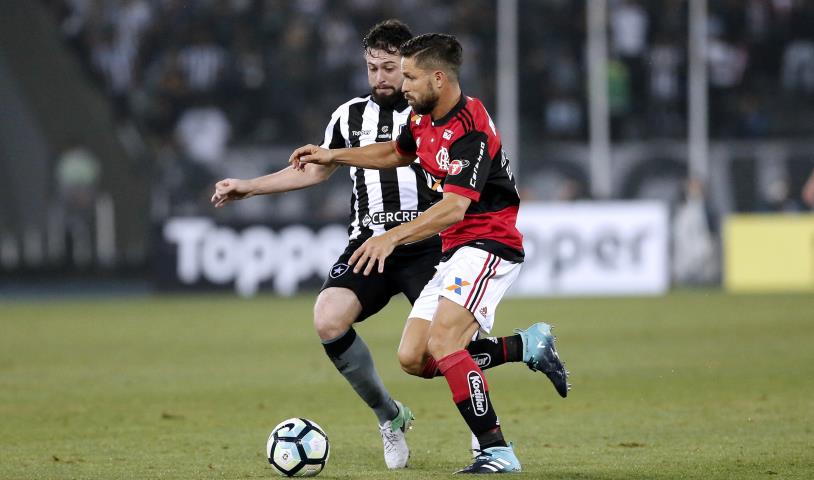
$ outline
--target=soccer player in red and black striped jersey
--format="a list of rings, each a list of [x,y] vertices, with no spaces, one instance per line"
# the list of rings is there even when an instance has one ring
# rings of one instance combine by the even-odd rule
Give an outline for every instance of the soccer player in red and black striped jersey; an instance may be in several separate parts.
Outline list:
[[[358,273],[382,272],[387,258],[397,246],[416,242],[441,232],[443,255],[436,274],[425,287],[413,307],[399,349],[399,358],[406,371],[423,376],[437,368],[446,378],[458,409],[478,441],[481,450],[472,464],[463,469],[461,473],[498,473],[520,471],[521,466],[511,446],[505,440],[489,396],[489,389],[481,370],[465,348],[478,331],[489,332],[493,326],[495,309],[518,273],[523,260],[522,236],[515,226],[519,200],[513,177],[494,124],[480,101],[462,94],[458,80],[462,51],[459,43],[453,36],[427,33],[401,45],[403,90],[412,110],[409,120],[395,141],[351,149],[326,150],[310,145],[299,148],[291,156],[291,163],[298,168],[308,163],[375,168],[389,168],[412,163],[417,157],[422,167],[438,180],[443,189],[443,198],[417,218],[367,240],[354,252],[349,261]],[[533,369],[545,372],[563,397],[567,392],[567,373],[557,354],[548,324],[539,323],[519,332],[522,338],[523,360]]]

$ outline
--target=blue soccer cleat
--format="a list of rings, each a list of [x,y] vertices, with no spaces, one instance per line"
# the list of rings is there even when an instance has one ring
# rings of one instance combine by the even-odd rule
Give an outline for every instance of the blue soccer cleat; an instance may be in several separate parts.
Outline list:
[[[521,465],[514,452],[511,443],[507,447],[493,447],[480,450],[478,454],[471,465],[454,473],[469,474],[515,473],[521,471]]]
[[[558,393],[563,398],[567,397],[570,386],[567,381],[568,373],[560,359],[555,347],[555,339],[551,332],[551,326],[543,322],[539,322],[524,330],[517,329],[513,331],[521,336],[523,344],[523,361],[532,371],[541,371],[550,379]]]

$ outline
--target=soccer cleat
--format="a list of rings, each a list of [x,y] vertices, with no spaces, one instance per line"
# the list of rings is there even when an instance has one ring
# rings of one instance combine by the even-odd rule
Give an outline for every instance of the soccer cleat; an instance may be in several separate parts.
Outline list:
[[[523,343],[523,361],[533,371],[541,371],[550,379],[558,393],[562,398],[566,398],[571,386],[568,382],[568,373],[560,359],[555,347],[555,338],[551,333],[551,326],[543,322],[539,322],[524,330],[517,329],[513,331],[520,335]]]
[[[406,431],[412,428],[412,424],[414,417],[410,409],[399,401],[395,401],[399,411],[396,417],[392,420],[386,422],[379,427],[383,443],[385,463],[388,469],[400,469],[406,467],[410,456],[410,451],[405,438]]]
[[[521,465],[513,450],[513,446],[510,443],[507,447],[492,447],[479,451],[472,464],[467,467],[454,473],[471,474],[513,473],[521,471]]]

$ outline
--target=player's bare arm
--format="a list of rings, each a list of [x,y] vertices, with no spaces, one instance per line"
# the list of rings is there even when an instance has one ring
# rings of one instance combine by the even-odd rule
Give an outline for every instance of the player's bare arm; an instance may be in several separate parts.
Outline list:
[[[353,266],[356,273],[363,270],[363,275],[368,275],[377,265],[379,273],[383,273],[385,260],[392,252],[396,246],[419,241],[430,237],[439,233],[450,226],[462,220],[471,201],[469,198],[457,194],[446,192],[440,201],[413,220],[398,226],[381,235],[369,238],[351,256],[348,263]]]
[[[324,182],[336,169],[338,165],[321,165],[313,164],[299,170],[290,166],[271,174],[251,179],[239,179],[227,178],[215,183],[215,192],[210,200],[216,208],[223,207],[227,202],[249,198],[254,196],[285,192],[306,188]]]
[[[394,142],[382,142],[354,148],[326,149],[313,145],[306,145],[295,150],[292,154],[289,161],[294,168],[301,168],[307,164],[330,165],[341,165],[372,169],[386,169],[409,165],[415,160],[415,156],[403,155],[398,152]]]

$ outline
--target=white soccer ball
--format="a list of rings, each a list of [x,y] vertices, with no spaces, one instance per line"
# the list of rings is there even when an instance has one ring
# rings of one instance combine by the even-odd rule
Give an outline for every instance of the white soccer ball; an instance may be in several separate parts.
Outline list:
[[[290,477],[294,476],[303,477],[315,476],[321,472],[328,461],[330,450],[328,438],[323,429],[313,421],[303,418],[290,418],[278,424],[271,433],[268,439],[266,449],[268,461],[280,475]]]

